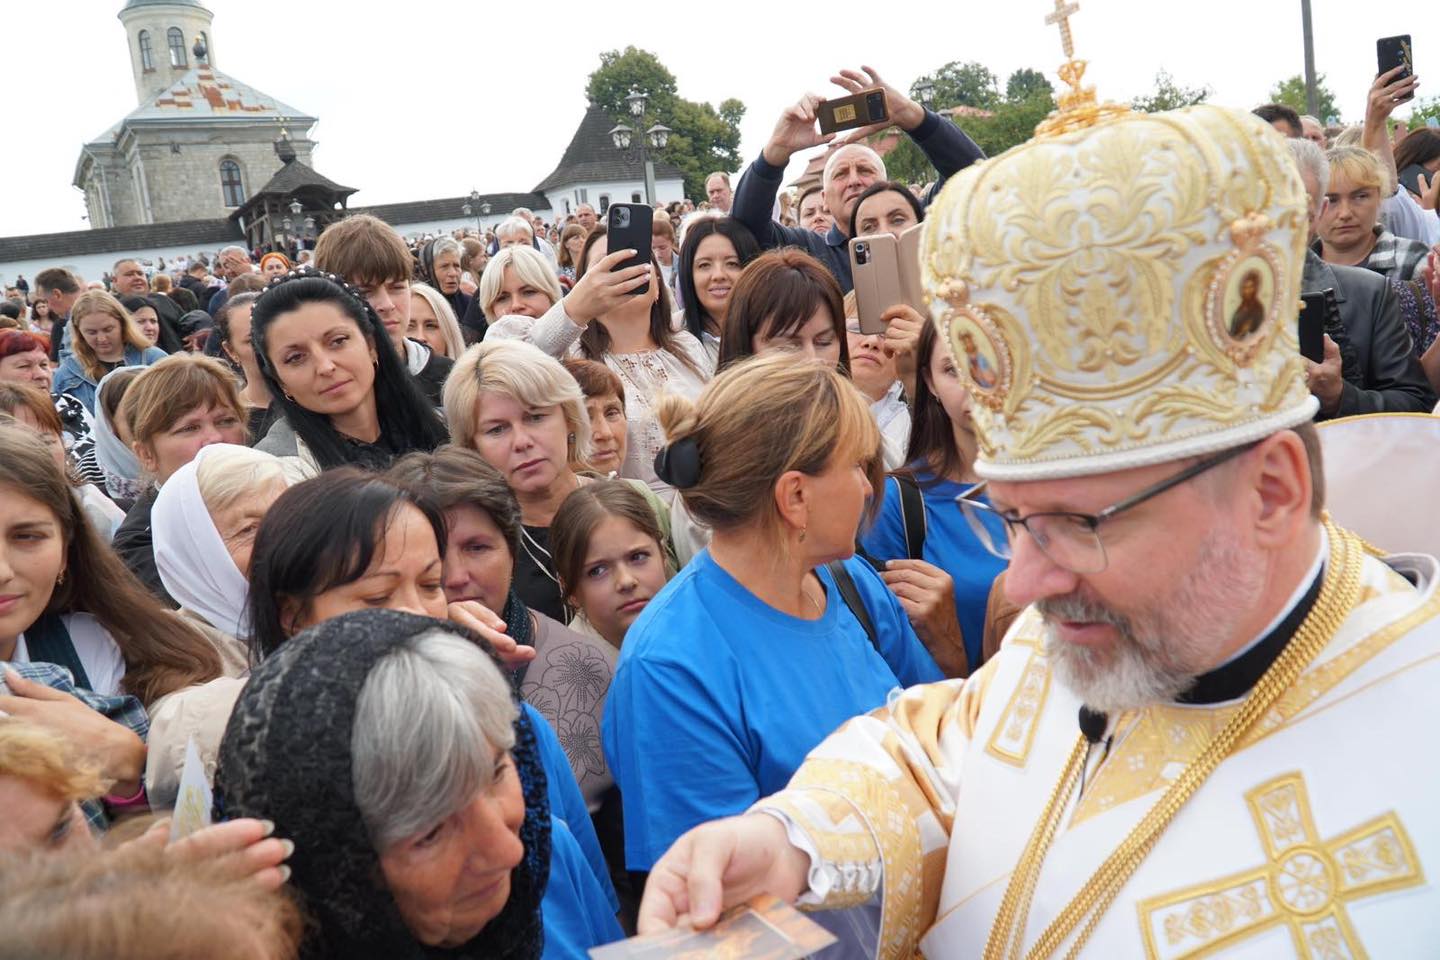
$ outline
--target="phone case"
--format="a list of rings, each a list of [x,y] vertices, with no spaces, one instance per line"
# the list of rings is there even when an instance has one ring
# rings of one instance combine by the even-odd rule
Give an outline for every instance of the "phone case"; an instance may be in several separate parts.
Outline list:
[[[853,238],[850,242],[850,253],[858,318],[861,332],[868,335],[884,333],[887,325],[880,317],[888,308],[903,301],[899,274],[898,241],[890,233]]]
[[[607,210],[607,250],[614,251],[628,248],[636,250],[637,254],[618,265],[617,270],[651,262],[652,254],[652,231],[653,209],[647,205],[640,204],[614,203]],[[631,292],[635,295],[648,294],[649,280]]]
[[[884,91],[879,87],[868,89],[847,97],[821,101],[818,110],[818,118],[821,132],[827,134],[860,127],[889,119]]]
[[[902,232],[899,241],[898,255],[900,288],[903,302],[907,303],[921,313],[922,317],[927,315],[924,289],[921,276],[920,257],[920,244],[924,224],[916,224]]]
[[[1410,35],[1398,35],[1377,40],[1377,48],[1378,74],[1383,74],[1401,65],[1405,68],[1396,80],[1403,79],[1413,74],[1413,53]],[[1403,98],[1402,102],[1412,99],[1412,95]]]
[[[1302,296],[1303,306],[1298,317],[1298,335],[1300,354],[1316,363],[1322,363],[1324,359],[1324,325],[1326,309],[1326,294],[1314,293]]]

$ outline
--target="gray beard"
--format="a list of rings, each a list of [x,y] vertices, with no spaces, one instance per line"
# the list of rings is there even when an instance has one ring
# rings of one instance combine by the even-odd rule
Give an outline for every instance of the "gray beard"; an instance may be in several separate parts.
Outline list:
[[[1261,591],[1260,564],[1242,550],[1232,534],[1216,530],[1202,544],[1198,555],[1184,578],[1168,596],[1157,598],[1144,610],[1128,616],[1077,593],[1036,602],[1045,623],[1044,646],[1057,679],[1093,710],[1111,715],[1177,699],[1201,675],[1218,665],[1216,651],[1232,640],[1239,623],[1259,599]],[[1067,643],[1059,638],[1053,624],[1061,621],[1106,623],[1114,626],[1119,636],[1113,647],[1097,650]]]

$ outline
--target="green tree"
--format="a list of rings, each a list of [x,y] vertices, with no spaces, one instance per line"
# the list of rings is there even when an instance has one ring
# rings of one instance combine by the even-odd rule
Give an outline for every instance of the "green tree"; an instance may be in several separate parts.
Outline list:
[[[1006,82],[1006,100],[1012,103],[1022,103],[1037,94],[1047,94],[1053,97],[1054,92],[1052,84],[1040,71],[1028,68],[1021,68],[1012,73]]]
[[[918,88],[927,81],[934,86],[929,105],[938,110],[961,105],[990,110],[999,103],[998,77],[981,63],[952,61],[941,67],[933,73],[922,76],[911,86],[911,96],[918,98]]]
[[[989,117],[942,117],[944,122],[956,122],[981,148],[987,156],[995,156],[1032,138],[1036,127],[1056,106],[1049,82],[1042,85],[1023,82],[1013,84],[1007,82],[1007,88],[1023,96],[998,100],[991,106]],[[885,158],[887,173],[891,178],[914,184],[925,183],[936,179],[937,173],[923,152],[906,136]],[[1035,71],[1017,71],[1017,73],[1035,73]]]
[[[1195,105],[1205,102],[1213,92],[1210,87],[1186,88],[1179,86],[1168,72],[1162,69],[1155,78],[1155,89],[1149,94],[1135,97],[1131,105],[1138,111],[1150,113],[1167,111]]]
[[[1271,102],[1279,103],[1289,106],[1302,115],[1309,113],[1304,80],[1302,76],[1296,75],[1276,84],[1269,93]],[[1319,111],[1317,118],[1324,124],[1328,124],[1329,118],[1341,116],[1334,95],[1325,85],[1325,75],[1317,76],[1317,95]]]
[[[1417,99],[1414,104],[1408,124],[1409,128],[1413,130],[1427,125],[1427,121],[1434,119],[1440,122],[1440,96]]]
[[[736,98],[725,99],[717,108],[708,103],[687,100],[679,96],[675,77],[653,53],[630,46],[623,51],[614,50],[601,53],[600,65],[589,77],[586,93],[590,102],[604,107],[609,114],[634,126],[625,100],[632,90],[646,94],[648,120],[671,127],[668,146],[656,156],[682,170],[686,197],[704,199],[704,178],[716,170],[736,170],[741,164],[739,124],[745,113],[745,105]]]

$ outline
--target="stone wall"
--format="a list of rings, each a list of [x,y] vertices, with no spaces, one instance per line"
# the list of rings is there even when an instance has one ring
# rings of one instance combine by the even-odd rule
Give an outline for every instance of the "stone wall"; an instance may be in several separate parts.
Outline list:
[[[271,126],[245,129],[137,130],[123,157],[110,151],[94,151],[105,167],[112,219],[108,224],[99,214],[99,173],[93,166],[84,185],[92,226],[122,226],[156,222],[224,218],[235,208],[225,206],[220,176],[220,162],[229,157],[239,162],[246,198],[265,184],[282,166],[272,147],[276,132]],[[133,183],[143,170],[150,203],[149,217],[141,206]],[[299,160],[310,164],[314,143],[298,139],[294,144]]]

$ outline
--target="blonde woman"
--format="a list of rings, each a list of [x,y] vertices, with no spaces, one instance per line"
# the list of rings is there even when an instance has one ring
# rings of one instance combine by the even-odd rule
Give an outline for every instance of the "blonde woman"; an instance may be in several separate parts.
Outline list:
[[[525,339],[559,360],[577,357],[603,362],[619,376],[625,385],[629,443],[621,476],[644,481],[661,497],[672,497],[672,488],[656,476],[652,462],[663,441],[653,407],[663,393],[695,398],[713,374],[713,363],[700,342],[687,329],[674,330],[669,293],[653,264],[622,266],[635,251],[609,249],[605,226],[597,225],[587,236],[580,263],[579,279],[570,294],[540,314],[533,307],[493,320],[489,337]]]
[[[75,328],[71,343],[73,352],[62,361],[53,378],[51,392],[56,395],[71,394],[93,414],[98,381],[111,371],[122,366],[148,366],[165,357],[166,353],[146,340],[132,316],[115,297],[104,291],[89,291],[78,297],[71,309],[71,322]]]
[[[407,337],[427,344],[435,354],[452,359],[458,357],[465,348],[463,336],[452,306],[439,291],[425,283],[412,282],[410,286],[411,300],[410,325],[407,331]]]
[[[664,479],[677,487],[691,515],[714,531],[709,545],[658,593],[626,632],[602,725],[603,752],[624,798],[625,861],[630,871],[647,871],[682,833],[707,820],[737,814],[786,784],[805,756],[838,724],[883,705],[891,689],[943,678],[897,600],[868,564],[854,557],[855,532],[880,486],[879,432],[864,399],[833,365],[795,362],[787,353],[744,361],[720,373],[695,403],[673,394],[662,397],[655,412],[669,440],[657,464]]]
[[[564,624],[568,618],[550,546],[550,523],[563,500],[589,478],[581,477],[572,466],[589,458],[592,431],[580,385],[558,361],[523,341],[496,339],[472,346],[457,362],[444,391],[444,410],[454,444],[475,451],[500,472],[520,506],[520,549],[515,559],[514,588],[528,607]],[[668,510],[656,500],[657,515],[663,513],[663,528],[669,529]]]

